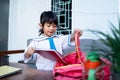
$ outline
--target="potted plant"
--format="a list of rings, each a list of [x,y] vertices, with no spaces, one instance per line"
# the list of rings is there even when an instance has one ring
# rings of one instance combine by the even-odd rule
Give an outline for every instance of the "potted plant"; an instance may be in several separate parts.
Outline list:
[[[112,67],[111,68],[112,76],[113,80],[119,80],[120,78],[120,20],[118,20],[119,22],[118,26],[116,26],[110,22],[108,23],[110,23],[109,30],[110,28],[110,33],[105,33],[101,31],[93,30],[89,30],[89,31],[94,33],[95,34],[99,36],[103,43],[109,47],[110,47],[112,51],[107,54],[111,57]],[[98,35],[102,35],[104,37],[101,37]]]

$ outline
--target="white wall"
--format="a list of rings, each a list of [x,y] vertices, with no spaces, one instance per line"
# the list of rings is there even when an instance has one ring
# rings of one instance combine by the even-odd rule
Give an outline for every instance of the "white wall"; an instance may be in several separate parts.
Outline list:
[[[38,31],[39,25],[38,27],[39,22],[39,18],[41,13],[46,10],[51,10],[51,0],[44,0],[46,1],[40,0],[10,0],[10,6],[9,21],[9,35],[8,48],[9,50],[20,49],[25,49],[26,45],[26,43],[27,39],[38,36]],[[9,58],[11,62],[15,61],[15,62],[21,59],[23,59],[23,54],[18,54],[20,55],[16,54],[18,55],[10,55],[10,58]]]
[[[93,36],[91,33],[86,31],[88,29],[90,29],[101,30],[105,32],[109,29],[107,28],[108,24],[108,21],[110,21],[115,24],[117,24],[117,20],[118,8],[118,0],[72,0],[72,6],[73,4],[72,9],[73,13],[72,14],[72,22],[73,30],[76,26],[78,29],[78,27],[83,30],[83,34],[81,38],[90,38],[97,39],[97,37]]]

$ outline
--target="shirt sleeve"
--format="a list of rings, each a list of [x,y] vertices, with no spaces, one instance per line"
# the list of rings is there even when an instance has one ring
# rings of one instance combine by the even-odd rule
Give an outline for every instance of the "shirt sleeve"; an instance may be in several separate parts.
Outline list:
[[[31,42],[26,48],[24,52],[24,62],[27,63],[30,61],[32,61],[36,59],[36,54],[33,54],[30,58],[26,58],[25,54],[29,47],[34,47],[35,49],[35,44],[34,40],[32,41]]]
[[[65,36],[61,36],[61,39],[62,43],[61,41],[62,45],[63,50],[64,49],[75,46],[75,42],[73,41],[71,42],[70,40],[71,36],[69,35],[63,35]]]

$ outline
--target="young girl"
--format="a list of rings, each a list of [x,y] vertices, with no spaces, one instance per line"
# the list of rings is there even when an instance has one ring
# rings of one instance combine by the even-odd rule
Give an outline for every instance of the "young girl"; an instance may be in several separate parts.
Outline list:
[[[48,70],[52,70],[55,64],[55,61],[53,61],[49,59],[45,58],[39,54],[35,53],[35,50],[38,49],[47,50],[54,49],[58,51],[59,53],[63,54],[63,50],[68,48],[71,47],[71,42],[75,41],[74,40],[74,37],[76,36],[74,36],[76,32],[79,32],[79,36],[81,36],[82,33],[83,32],[78,29],[74,30],[74,32],[70,35],[55,35],[54,33],[56,32],[58,24],[58,19],[56,15],[56,14],[51,11],[46,11],[42,13],[40,17],[40,24],[39,22],[40,30],[40,36],[37,38],[33,39],[26,49],[25,52],[25,62],[27,62],[32,59],[35,58],[36,58],[36,65],[37,69]],[[53,44],[52,46],[53,48],[51,48],[49,40],[50,37],[53,38],[54,43],[55,47],[53,47]]]

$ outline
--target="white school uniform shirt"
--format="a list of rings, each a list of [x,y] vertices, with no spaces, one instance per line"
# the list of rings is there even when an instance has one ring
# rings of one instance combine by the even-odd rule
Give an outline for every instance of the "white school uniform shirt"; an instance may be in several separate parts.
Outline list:
[[[37,69],[48,70],[53,70],[54,66],[56,62],[43,57],[39,54],[35,53],[29,58],[26,58],[25,56],[24,60],[26,64],[29,60],[34,59],[36,59],[36,65]],[[63,50],[68,48],[74,45],[74,42],[71,43],[70,40],[70,35],[53,35],[53,37],[52,35],[53,39],[56,49],[59,53],[63,54]],[[42,35],[38,38],[34,38],[25,50],[24,54],[25,52],[26,54],[27,49],[30,47],[34,47],[36,49],[49,50],[50,48],[49,40],[47,39],[50,38]]]

